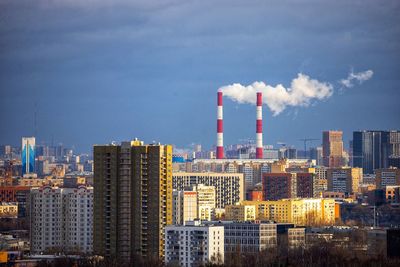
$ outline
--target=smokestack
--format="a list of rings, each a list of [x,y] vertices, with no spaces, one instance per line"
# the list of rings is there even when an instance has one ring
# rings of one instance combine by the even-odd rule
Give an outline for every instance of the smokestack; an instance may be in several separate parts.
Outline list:
[[[223,94],[222,92],[218,92],[217,95],[217,149],[216,158],[218,159],[222,159],[224,158],[223,141],[223,102],[222,98]]]
[[[262,159],[263,157],[263,142],[262,123],[262,94],[261,92],[257,92],[257,97],[256,116],[256,159]]]

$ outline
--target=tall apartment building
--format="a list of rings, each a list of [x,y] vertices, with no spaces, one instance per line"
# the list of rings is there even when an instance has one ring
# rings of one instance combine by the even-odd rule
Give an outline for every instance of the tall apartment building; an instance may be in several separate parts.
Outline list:
[[[96,254],[108,257],[117,257],[126,262],[133,260],[136,256],[156,258],[164,258],[165,225],[172,224],[172,145],[145,145],[137,139],[130,142],[124,142],[120,145],[94,145],[94,185],[95,191],[94,222],[94,249]]]
[[[54,252],[75,253],[92,253],[93,249],[93,188],[82,186],[78,188],[61,188],[46,186],[41,188],[32,188],[30,196],[30,237],[31,253],[45,253],[50,251]]]
[[[22,156],[21,154],[22,168],[22,175],[30,174],[35,172],[35,137],[23,137],[22,140],[22,146],[21,150]]]
[[[296,185],[295,174],[289,173],[264,173],[262,179],[263,200],[276,200],[295,197],[296,192],[295,191]]]
[[[165,236],[166,240],[165,245],[165,264],[173,266],[189,266],[194,267],[199,266],[203,266],[208,263],[214,263],[219,264],[224,263],[224,226],[208,225],[201,224],[200,221],[192,221],[183,226],[165,226]]]
[[[329,167],[339,167],[343,166],[343,142],[342,135],[343,135],[342,131],[324,131],[323,134],[323,158],[324,166]]]
[[[400,185],[400,169],[396,168],[387,168],[383,169],[379,169],[375,170],[375,178],[376,188],[380,189],[385,187],[386,186],[395,186]]]
[[[359,188],[360,183],[362,183],[362,179],[363,175],[362,172],[362,168],[352,168],[349,167],[345,168],[329,168],[327,172],[328,187],[328,191],[339,192],[350,194],[357,193]]]
[[[243,200],[245,196],[243,174],[239,173],[183,173],[173,173],[173,189],[178,190],[185,190],[185,188],[191,188],[198,184],[202,184],[208,186],[214,186],[216,195],[216,208],[225,208],[226,205],[231,205]]]

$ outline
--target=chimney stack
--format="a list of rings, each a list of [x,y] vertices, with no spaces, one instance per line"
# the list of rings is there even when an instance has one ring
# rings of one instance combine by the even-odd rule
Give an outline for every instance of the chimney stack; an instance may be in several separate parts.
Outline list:
[[[262,159],[263,157],[263,141],[262,122],[262,94],[261,92],[257,92],[257,98],[256,117],[256,159]]]
[[[218,92],[217,95],[217,145],[216,158],[219,159],[223,159],[224,157],[223,138],[223,102],[222,98],[223,96],[222,92]]]

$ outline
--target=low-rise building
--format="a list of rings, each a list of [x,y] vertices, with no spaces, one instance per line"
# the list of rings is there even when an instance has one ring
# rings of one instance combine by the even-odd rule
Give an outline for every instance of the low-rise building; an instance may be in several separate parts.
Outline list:
[[[181,226],[175,225],[165,226],[165,263],[167,264],[183,266],[203,266],[207,263],[213,263],[220,264],[224,263],[224,227],[210,224],[208,225],[201,224],[201,221],[193,221]]]

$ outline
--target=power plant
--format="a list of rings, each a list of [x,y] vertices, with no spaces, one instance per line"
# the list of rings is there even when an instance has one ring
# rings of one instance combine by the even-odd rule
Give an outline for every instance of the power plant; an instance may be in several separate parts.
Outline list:
[[[219,91],[217,94],[217,140],[216,155],[216,159],[224,159],[223,131],[223,93]],[[256,98],[257,98],[256,105],[256,159],[263,159],[263,141],[262,118],[262,93],[257,91]]]

